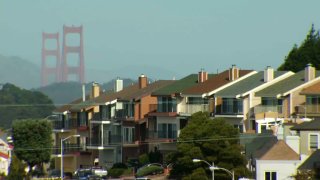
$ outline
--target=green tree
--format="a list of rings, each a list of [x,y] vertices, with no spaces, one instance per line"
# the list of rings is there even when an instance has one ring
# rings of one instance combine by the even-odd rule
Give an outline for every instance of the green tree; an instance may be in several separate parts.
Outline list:
[[[23,179],[25,176],[25,165],[18,159],[16,155],[14,155],[13,154],[12,159],[9,169],[8,180],[14,180]]]
[[[12,130],[13,140],[15,152],[17,156],[20,160],[24,160],[29,166],[30,168],[36,165],[42,168],[43,163],[46,163],[50,161],[50,157],[52,150],[52,139],[51,135],[52,131],[52,124],[48,120],[40,119],[25,119],[27,120],[14,121]],[[32,171],[29,173],[32,174]]]
[[[0,118],[1,126],[7,129],[11,127],[13,119],[14,120],[32,118],[43,118],[51,114],[54,108],[55,108],[51,100],[45,95],[37,91],[31,91],[19,88],[11,84],[4,84],[0,90],[0,114],[1,114]]]
[[[212,162],[216,165],[220,167],[235,171],[235,177],[240,177],[247,176],[250,174],[246,166],[246,159],[241,153],[241,147],[239,143],[239,130],[226,123],[223,119],[216,118],[211,120],[208,113],[199,112],[192,115],[186,127],[181,131],[178,141],[177,151],[170,154],[165,158],[168,163],[173,162],[172,170],[170,172],[170,176],[173,178],[190,178],[194,177],[198,174],[201,174],[200,167],[206,171],[208,177],[211,176],[211,172],[208,168],[208,165],[204,163],[195,163],[191,160],[195,158],[205,160],[210,163]],[[230,175],[222,171],[215,171],[215,177],[218,179],[230,179]]]
[[[279,70],[289,70],[295,72],[297,72],[304,69],[305,68],[307,64],[311,63],[316,69],[320,69],[320,40],[319,31],[314,30],[314,26],[313,23],[305,39],[299,48],[298,45],[295,44],[291,51],[289,53],[287,57],[286,55],[284,62],[278,69]]]

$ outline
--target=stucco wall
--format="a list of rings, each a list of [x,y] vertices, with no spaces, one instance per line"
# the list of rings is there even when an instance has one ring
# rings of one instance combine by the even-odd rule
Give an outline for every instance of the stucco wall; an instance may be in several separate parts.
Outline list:
[[[295,179],[290,177],[291,176],[295,174],[296,174],[296,170],[299,166],[300,164],[300,160],[257,160],[256,163],[256,178],[257,180],[261,180],[265,179],[265,172],[271,171],[276,172],[277,172],[277,178],[278,180],[291,179]]]

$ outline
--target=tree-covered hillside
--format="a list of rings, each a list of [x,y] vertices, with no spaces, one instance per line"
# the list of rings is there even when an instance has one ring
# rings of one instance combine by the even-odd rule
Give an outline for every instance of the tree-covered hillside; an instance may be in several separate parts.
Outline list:
[[[0,120],[1,124],[0,126],[6,128],[10,128],[13,120],[32,118],[44,118],[52,113],[52,110],[55,108],[51,100],[47,96],[40,92],[36,91],[31,91],[20,88],[12,84],[8,84],[1,85],[0,90]]]
[[[286,56],[284,63],[277,69],[282,70],[289,70],[295,72],[299,71],[305,68],[308,63],[311,63],[316,69],[320,69],[320,40],[319,31],[314,30],[314,26],[313,24],[302,44],[299,46],[295,44],[291,51],[289,52],[288,56]]]

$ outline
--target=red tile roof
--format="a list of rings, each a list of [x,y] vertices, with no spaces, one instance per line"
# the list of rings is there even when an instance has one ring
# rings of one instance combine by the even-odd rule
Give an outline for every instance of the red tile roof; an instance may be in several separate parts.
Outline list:
[[[0,153],[0,157],[7,159],[9,158],[9,155],[5,153],[1,152]]]
[[[182,94],[191,95],[201,95],[205,93],[207,93],[216,89],[230,82],[232,82],[233,81],[229,80],[229,70],[225,70],[227,71],[222,72],[202,83],[200,83],[197,85],[193,86],[190,88],[183,91],[182,90]],[[239,77],[241,77],[253,71],[251,70],[239,70]]]

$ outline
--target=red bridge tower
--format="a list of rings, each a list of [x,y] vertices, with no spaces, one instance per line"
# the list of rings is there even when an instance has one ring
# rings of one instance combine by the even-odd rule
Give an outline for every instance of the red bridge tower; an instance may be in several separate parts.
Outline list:
[[[42,56],[41,75],[41,85],[43,86],[48,85],[48,78],[50,74],[53,74],[55,77],[55,82],[60,82],[61,78],[61,73],[60,69],[61,65],[60,58],[60,52],[59,37],[59,33],[47,33],[43,32],[42,35]],[[47,40],[51,40],[50,39],[56,40],[56,48],[54,49],[47,49],[46,45],[45,45]],[[55,66],[51,67],[49,67],[47,63],[48,59],[46,58],[49,56],[54,56],[55,58]]]
[[[77,77],[77,81],[81,83],[85,82],[84,68],[84,64],[83,45],[83,27],[81,26],[77,27],[73,26],[65,26],[64,24],[63,29],[63,43],[62,62],[62,71],[63,69],[62,77],[62,81],[64,82],[68,81],[69,77],[68,76],[74,73]],[[80,42],[79,46],[67,46],[66,40],[66,36],[69,34],[79,34],[80,38]],[[79,59],[78,64],[77,66],[69,66],[67,56],[70,53],[74,53],[78,54]]]

